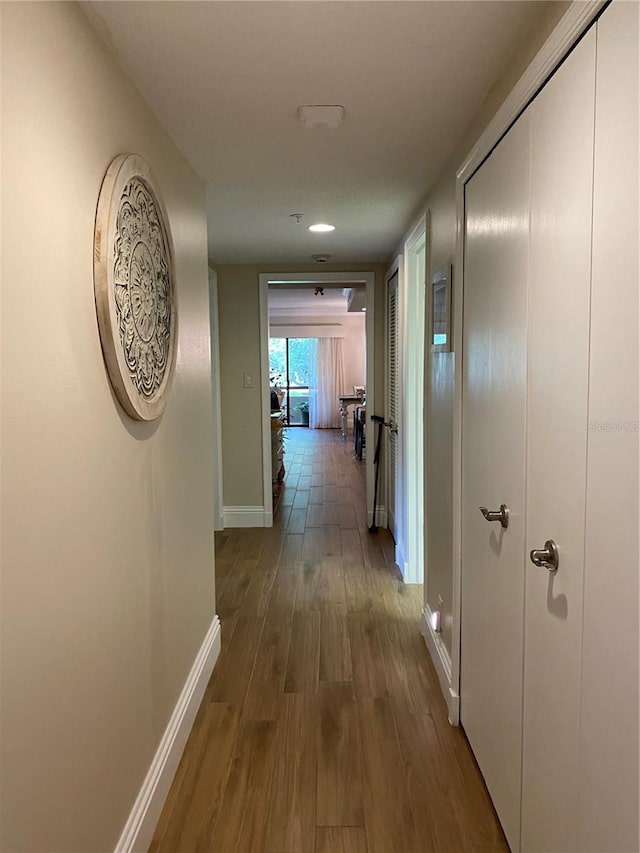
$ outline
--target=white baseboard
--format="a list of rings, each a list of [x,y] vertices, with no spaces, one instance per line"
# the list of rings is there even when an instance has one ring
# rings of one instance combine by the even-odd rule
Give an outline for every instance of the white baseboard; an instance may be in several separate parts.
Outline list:
[[[431,624],[432,611],[427,603],[423,611],[423,617],[422,632],[431,658],[437,673],[442,691],[447,705],[449,720],[452,725],[459,725],[459,694],[452,688],[451,673],[451,658],[441,636],[434,631]]]
[[[266,512],[264,506],[225,506],[223,514],[224,520],[224,528],[256,528],[271,527],[273,522],[273,516],[271,507]]]
[[[400,546],[396,542],[395,549],[395,562],[399,569],[406,583],[407,569],[408,571],[407,563],[405,555]]]
[[[201,646],[164,733],[143,784],[115,849],[115,853],[147,853],[166,798],[212,671],[220,652],[221,642],[219,617],[215,616]]]
[[[386,529],[388,521],[387,516],[387,511],[385,506],[376,506],[376,526]],[[367,525],[371,526],[373,519],[373,510],[368,509],[367,512]]]

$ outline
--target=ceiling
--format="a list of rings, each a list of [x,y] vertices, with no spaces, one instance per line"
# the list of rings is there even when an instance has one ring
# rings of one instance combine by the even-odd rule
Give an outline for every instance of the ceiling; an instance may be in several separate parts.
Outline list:
[[[333,262],[382,262],[389,258],[423,198],[454,151],[490,89],[535,21],[546,12],[547,2],[463,0],[439,2],[403,0],[266,0],[238,0],[113,2],[98,0],[84,4],[85,10],[207,187],[210,262],[217,263],[288,263],[309,261],[313,253],[331,253]],[[346,111],[344,123],[336,129],[306,130],[296,120],[297,107],[306,104],[342,104]],[[324,220],[337,226],[333,234],[310,234],[307,225]],[[305,214],[299,225],[289,215],[293,213]]]
[[[348,284],[339,284],[331,286],[324,284],[318,286],[322,288],[323,294],[315,294],[316,285],[303,288],[290,285],[276,286],[270,286],[268,300],[270,316],[284,317],[289,316],[329,316],[346,315],[350,309],[346,292],[352,291],[353,300],[351,309],[352,313],[360,312],[360,307],[365,305],[365,287],[356,288]]]

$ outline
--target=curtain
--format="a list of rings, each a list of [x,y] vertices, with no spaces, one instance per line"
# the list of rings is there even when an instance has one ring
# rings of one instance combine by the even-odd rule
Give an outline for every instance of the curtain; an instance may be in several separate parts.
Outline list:
[[[343,338],[320,338],[314,340],[310,348],[310,428],[314,429],[323,428],[340,428],[340,422],[338,396],[344,393]]]

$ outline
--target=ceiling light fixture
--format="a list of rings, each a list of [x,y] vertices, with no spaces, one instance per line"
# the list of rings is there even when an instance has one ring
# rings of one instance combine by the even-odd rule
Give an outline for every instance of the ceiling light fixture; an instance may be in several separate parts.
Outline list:
[[[300,123],[307,129],[321,129],[325,128],[334,129],[341,125],[345,114],[345,108],[340,105],[301,105],[297,111],[297,117]]]
[[[316,287],[315,290],[314,295],[316,296],[321,295],[319,296],[324,296],[324,288],[322,287]]]
[[[304,214],[300,213],[292,213],[289,217],[295,219],[297,224],[299,224],[302,218],[304,218]]]
[[[332,257],[331,254],[312,254],[312,259],[318,263],[325,263]]]
[[[324,233],[331,232],[335,230],[335,226],[329,224],[323,223],[320,223],[309,226],[308,230],[315,233]]]

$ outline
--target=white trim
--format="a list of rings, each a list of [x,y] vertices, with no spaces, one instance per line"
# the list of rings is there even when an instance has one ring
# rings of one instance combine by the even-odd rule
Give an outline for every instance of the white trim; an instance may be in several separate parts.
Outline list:
[[[396,543],[395,548],[395,562],[399,569],[404,579],[408,572],[408,568],[405,554],[400,545]]]
[[[260,337],[261,367],[262,417],[263,483],[264,507],[271,506],[272,497],[271,474],[271,441],[268,344],[269,336],[268,291],[269,283],[288,284],[292,285],[341,283],[348,284],[365,284],[366,294],[366,375],[367,409],[371,414],[375,413],[375,273],[370,271],[354,272],[320,272],[309,271],[296,273],[259,273]],[[374,474],[373,453],[368,453],[365,460],[366,472],[366,490],[367,508],[372,506],[374,486]],[[271,521],[264,526],[272,526],[272,514],[265,512],[265,519],[270,515]]]
[[[271,400],[269,374],[269,326],[268,303],[268,285],[263,284],[263,277],[259,274],[259,316],[260,358],[261,362],[260,371],[260,381],[262,428],[262,457],[263,479],[263,506],[260,510],[264,513],[266,507],[272,508],[273,504],[272,473],[272,442],[270,418],[271,414]],[[271,512],[271,521],[268,525],[248,524],[241,523],[233,526],[247,527],[264,526],[272,527],[272,510]]]
[[[224,523],[224,528],[256,528],[271,527],[273,522],[273,515],[271,510],[265,511],[264,506],[225,506],[223,511]],[[269,482],[269,495],[271,498],[271,479]]]
[[[146,852],[149,848],[159,818],[212,671],[220,653],[221,639],[219,618],[215,615],[199,650],[131,812],[115,848],[115,853]]]
[[[451,658],[441,636],[433,630],[431,623],[432,612],[428,604],[426,604],[423,613],[422,633],[430,656],[434,664],[445,700],[447,704],[449,721],[454,725],[459,725],[459,694],[452,688],[451,673]]]
[[[376,526],[382,528],[387,528],[387,511],[386,506],[378,504],[376,511]],[[367,508],[367,525],[370,527],[373,521],[373,512],[372,508]]]
[[[462,329],[464,286],[464,187],[475,171],[595,18],[607,0],[579,0],[572,4],[486,128],[457,172],[456,189],[456,251],[453,275],[453,349],[455,357],[453,429],[453,550],[451,688],[459,697],[460,689],[461,587],[462,555],[462,388],[463,338]]]
[[[215,471],[214,476],[214,530],[222,530],[224,525],[223,507],[224,503],[223,494],[223,466],[222,443],[220,363],[219,350],[219,322],[217,273],[209,268],[210,331],[211,335],[211,371],[212,381],[214,444]]]
[[[404,274],[404,259],[402,254],[398,254],[394,259],[385,275],[384,307],[385,315],[384,319],[385,331],[385,364],[388,360],[389,348],[389,320],[388,316],[389,296],[389,282],[397,274],[398,279],[396,287],[396,316],[400,317],[400,292],[401,284]],[[397,538],[400,527],[398,508],[398,497],[401,493],[398,473],[399,465],[397,441],[396,442],[396,480],[394,492],[396,499],[394,510],[395,529],[392,534]],[[385,475],[385,485],[384,492],[385,502],[388,507],[390,474],[389,457],[388,451],[385,455],[384,471]],[[384,411],[385,422],[389,420],[390,414],[388,373],[385,367],[384,384],[385,384]],[[401,351],[400,327],[396,331],[396,365]],[[397,409],[400,402],[401,390],[400,376],[396,375],[396,381]],[[388,514],[387,510],[385,527],[388,527]],[[388,440],[382,446],[388,448]],[[395,415],[398,419],[398,410]],[[389,438],[388,432],[385,438]]]
[[[405,583],[423,583],[424,569],[424,409],[425,321],[426,285],[428,262],[428,250],[427,229],[430,215],[428,211],[421,216],[404,241],[404,276],[401,285],[401,326],[402,378],[399,411],[399,421],[401,433],[400,462],[403,511],[402,540],[407,557]]]

